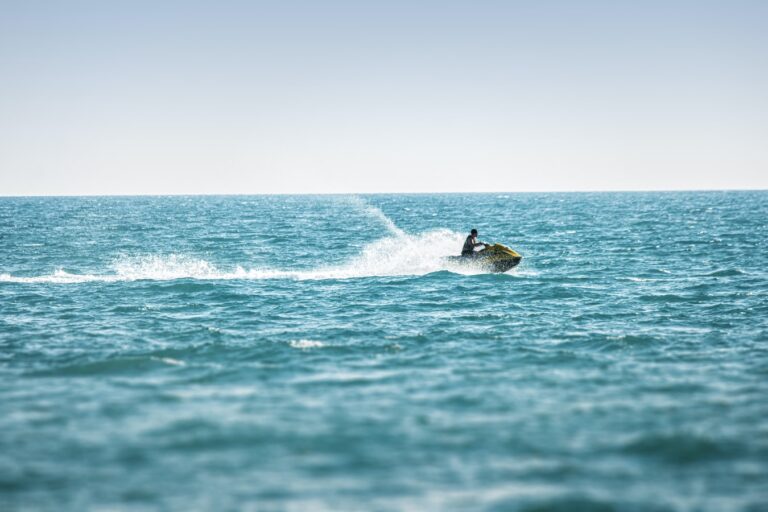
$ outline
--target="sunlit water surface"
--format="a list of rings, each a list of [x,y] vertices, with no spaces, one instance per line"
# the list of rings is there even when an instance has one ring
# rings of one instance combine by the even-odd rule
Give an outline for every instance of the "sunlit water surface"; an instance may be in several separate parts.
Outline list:
[[[708,193],[549,194],[87,198],[0,198],[0,510],[270,510],[753,511],[768,510],[768,192]],[[489,274],[448,264],[443,257],[458,253],[469,228],[478,227],[481,239],[507,244],[525,256],[522,265],[506,274]]]

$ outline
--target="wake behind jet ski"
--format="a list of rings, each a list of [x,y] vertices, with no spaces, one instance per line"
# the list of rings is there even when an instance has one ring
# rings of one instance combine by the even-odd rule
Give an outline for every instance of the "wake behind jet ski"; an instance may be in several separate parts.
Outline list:
[[[472,229],[463,246],[461,256],[451,256],[447,258],[452,262],[470,266],[484,270],[489,272],[500,273],[506,272],[520,263],[522,256],[515,251],[501,244],[490,244],[477,240],[478,233],[476,229]],[[475,251],[477,246],[483,246],[483,250]]]

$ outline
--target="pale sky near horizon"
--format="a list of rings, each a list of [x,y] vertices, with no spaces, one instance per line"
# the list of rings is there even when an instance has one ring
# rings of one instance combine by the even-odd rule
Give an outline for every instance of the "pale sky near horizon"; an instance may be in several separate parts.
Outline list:
[[[0,1],[0,195],[303,193],[726,189],[768,189],[768,1],[398,1],[376,2],[328,1]]]

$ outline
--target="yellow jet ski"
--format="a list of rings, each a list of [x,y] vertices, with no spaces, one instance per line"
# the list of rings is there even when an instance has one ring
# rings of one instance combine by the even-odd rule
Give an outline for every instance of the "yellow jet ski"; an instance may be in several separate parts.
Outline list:
[[[472,256],[449,256],[448,259],[453,262],[480,268],[487,271],[495,273],[503,273],[518,265],[522,259],[521,255],[512,249],[500,244],[493,244],[485,246],[482,250],[478,251]]]

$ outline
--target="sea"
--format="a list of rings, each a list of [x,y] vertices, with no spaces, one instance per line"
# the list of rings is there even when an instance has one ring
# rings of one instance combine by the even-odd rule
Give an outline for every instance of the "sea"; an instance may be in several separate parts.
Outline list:
[[[636,511],[768,511],[768,191],[715,191],[711,192],[81,197],[0,197],[0,509],[4,511]],[[521,265],[501,275],[449,262],[473,227],[481,240],[507,245],[523,255]]]

